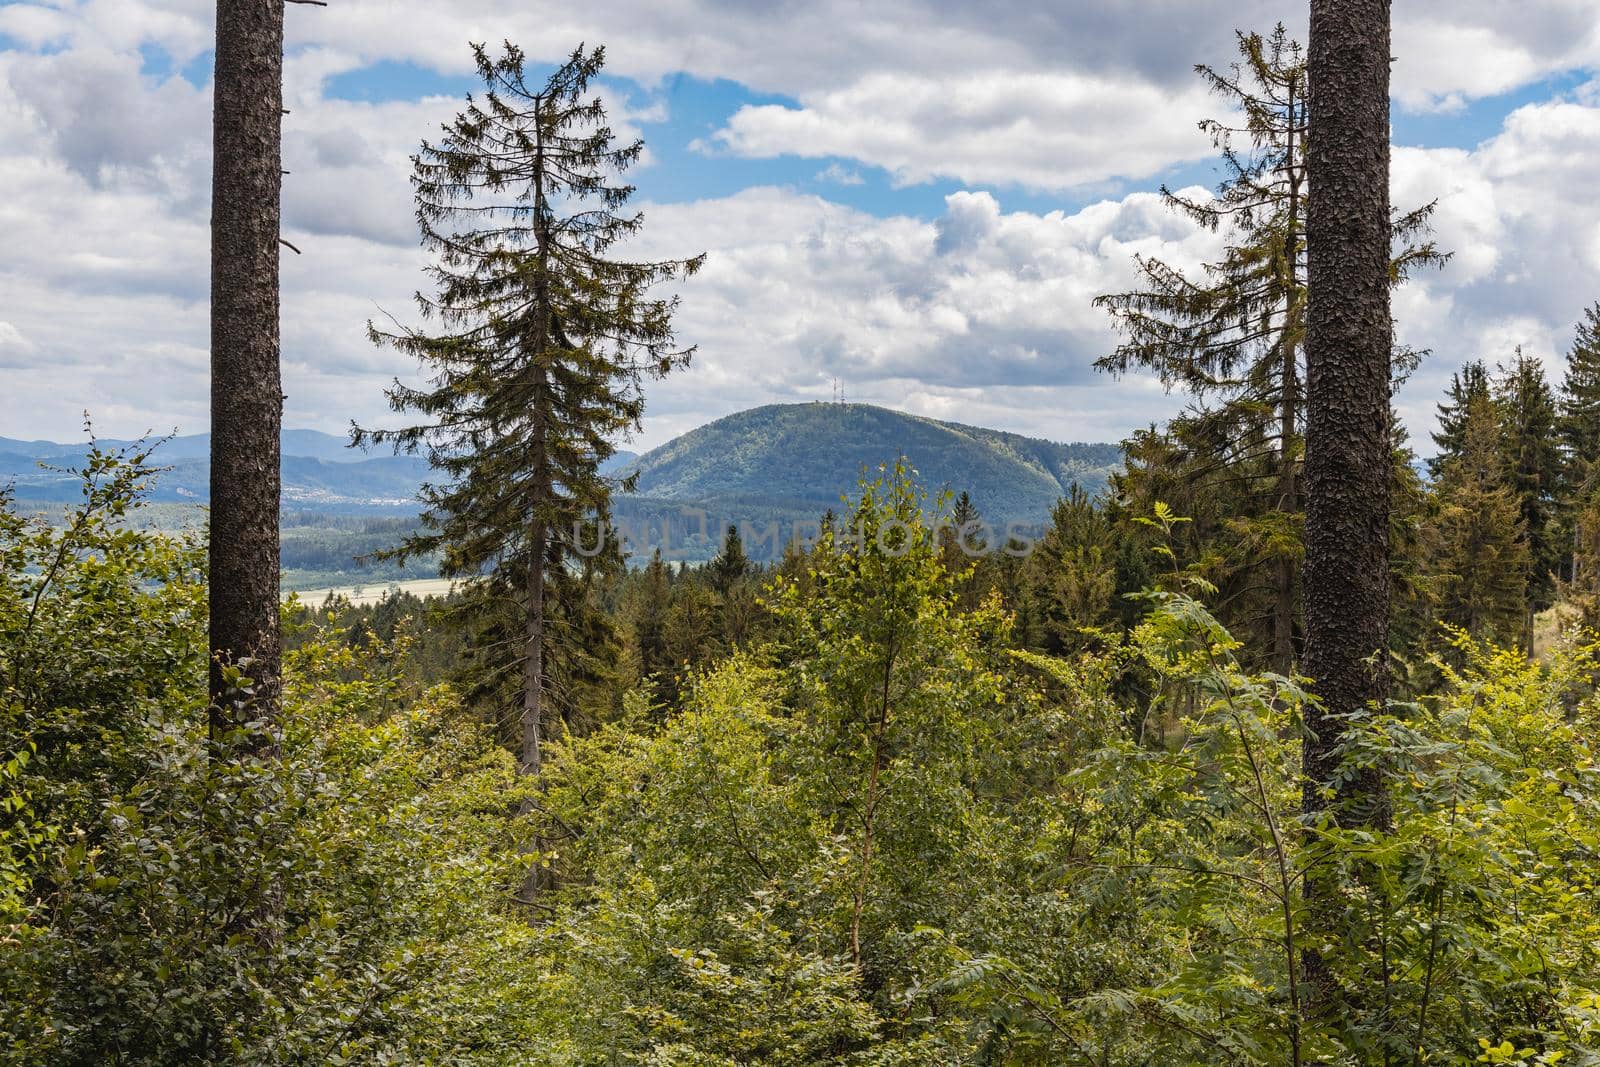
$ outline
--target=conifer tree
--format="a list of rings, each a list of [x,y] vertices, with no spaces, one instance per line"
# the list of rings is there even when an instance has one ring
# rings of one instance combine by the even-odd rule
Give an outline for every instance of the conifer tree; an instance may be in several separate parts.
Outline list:
[[[1116,534],[1104,511],[1076,484],[1053,509],[1051,524],[1029,560],[1033,573],[1045,650],[1057,654],[1078,651],[1088,645],[1091,635],[1112,620],[1113,599],[1117,590]]]
[[[1573,343],[1567,354],[1567,364],[1559,396],[1559,431],[1564,463],[1561,495],[1563,499],[1563,521],[1559,537],[1561,544],[1570,547],[1571,555],[1566,568],[1566,578],[1577,587],[1584,558],[1589,551],[1580,514],[1589,508],[1600,484],[1600,301],[1584,311],[1584,321],[1577,325]]]
[[[1559,530],[1560,494],[1565,465],[1559,444],[1557,404],[1539,360],[1524,354],[1519,346],[1512,364],[1505,368],[1494,391],[1501,432],[1501,443],[1508,483],[1517,503],[1526,542],[1525,575],[1526,600],[1521,638],[1524,651],[1532,652],[1534,616],[1554,602],[1555,573],[1559,568],[1565,542]]]
[[[981,514],[968,491],[964,490],[956,496],[949,516],[948,525],[940,528],[939,545],[943,564],[947,572],[958,585],[960,590],[959,603],[963,611],[972,611],[978,606],[983,568],[982,563],[988,547]]]
[[[658,548],[653,553],[650,561],[644,569],[635,600],[631,607],[633,644],[638,662],[638,670],[640,678],[650,678],[671,668],[666,643],[667,618],[671,607],[671,576]]]
[[[1304,406],[1306,135],[1310,95],[1304,54],[1280,23],[1269,36],[1238,33],[1240,61],[1224,72],[1202,65],[1195,69],[1219,97],[1238,109],[1239,125],[1212,119],[1200,124],[1219,150],[1226,176],[1212,198],[1195,200],[1162,188],[1167,205],[1198,224],[1229,235],[1224,255],[1196,277],[1154,258],[1140,258],[1141,289],[1098,297],[1096,304],[1109,310],[1125,340],[1096,366],[1113,374],[1150,370],[1167,386],[1189,392],[1197,403],[1168,427],[1172,446],[1161,461],[1179,468],[1170,474],[1187,499],[1164,498],[1182,514],[1193,516],[1188,504],[1213,505],[1226,521],[1188,531],[1190,541],[1205,536],[1207,575],[1220,589],[1219,616],[1251,644],[1270,649],[1268,662],[1279,671],[1289,671],[1295,657],[1302,512],[1300,476]],[[1443,259],[1432,244],[1409,244],[1392,264],[1396,283],[1414,266]],[[1404,244],[1425,230],[1432,204],[1393,220],[1394,236]],[[1131,490],[1145,464],[1130,457]],[[1397,351],[1397,363],[1404,366],[1411,354]]]
[[[1437,428],[1432,437],[1436,450],[1435,456],[1428,461],[1430,477],[1439,478],[1448,462],[1463,453],[1465,442],[1465,429],[1468,413],[1477,397],[1489,396],[1489,379],[1487,370],[1481,359],[1467,363],[1459,372],[1454,372],[1444,400],[1437,405]]]
[[[572,561],[583,537],[608,516],[611,485],[598,471],[620,437],[639,427],[642,379],[684,366],[693,351],[676,345],[672,323],[677,299],[654,297],[654,286],[694,274],[703,259],[632,262],[614,257],[619,243],[641,230],[642,216],[622,211],[634,189],[617,177],[640,158],[642,142],[616,144],[601,102],[589,90],[604,61],[604,50],[579,48],[539,87],[527,84],[522,50],[508,43],[499,59],[475,45],[473,56],[486,89],[415,156],[413,181],[423,245],[433,252],[433,295],[417,294],[419,310],[438,330],[372,331],[374,339],[420,359],[430,379],[423,389],[396,383],[388,392],[393,410],[421,415],[424,422],[399,431],[357,429],[354,437],[426,453],[442,482],[423,487],[424,529],[397,550],[400,557],[440,552],[444,574],[475,581],[488,601],[515,605],[520,626],[500,647],[520,671],[520,766],[525,774],[538,774],[553,655],[571,653],[551,623],[560,603],[574,604]]]
[[[1507,479],[1502,447],[1502,430],[1497,412],[1486,391],[1470,394],[1460,416],[1461,450],[1447,461],[1433,490],[1433,514],[1426,536],[1429,571],[1439,579],[1438,620],[1481,639],[1503,639],[1523,634],[1525,600],[1530,558],[1525,517],[1519,507],[1518,495]]]
[[[752,566],[744,551],[741,536],[736,524],[728,524],[721,551],[706,567],[712,586],[720,596],[726,598],[747,575]]]
[[[1580,625],[1587,629],[1600,631],[1600,494],[1592,489],[1573,503],[1570,521],[1572,532],[1572,553],[1570,577],[1563,587],[1563,594],[1578,608]]]
[[[1600,301],[1584,311],[1585,320],[1577,325],[1573,343],[1567,354],[1567,366],[1560,394],[1560,429],[1562,441],[1567,451],[1571,470],[1580,484],[1591,480],[1591,469],[1600,457]]]
[[[1096,366],[1119,375],[1138,368],[1152,371],[1169,387],[1182,387],[1203,404],[1183,417],[1194,425],[1189,441],[1202,447],[1185,455],[1191,469],[1190,483],[1230,481],[1251,501],[1241,513],[1268,525],[1297,527],[1299,440],[1303,375],[1300,360],[1304,310],[1304,144],[1308,92],[1303,54],[1280,23],[1269,37],[1239,33],[1241,61],[1225,73],[1200,64],[1195,70],[1221,98],[1240,109],[1241,126],[1211,119],[1200,123],[1220,151],[1226,175],[1214,198],[1192,200],[1163,187],[1162,195],[1170,207],[1211,230],[1227,227],[1230,241],[1221,261],[1207,265],[1198,281],[1158,259],[1139,258],[1143,289],[1098,297],[1096,304],[1108,309],[1127,340]],[[1272,570],[1269,636],[1273,664],[1286,671],[1291,663],[1298,533],[1291,538],[1272,537],[1269,558],[1256,561]],[[1219,452],[1205,446],[1216,440]]]

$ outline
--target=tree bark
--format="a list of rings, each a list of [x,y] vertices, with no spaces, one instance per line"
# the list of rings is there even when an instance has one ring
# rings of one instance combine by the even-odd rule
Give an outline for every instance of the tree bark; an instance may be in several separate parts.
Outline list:
[[[535,285],[535,331],[531,347],[536,445],[533,475],[539,488],[538,507],[547,504],[555,493],[547,446],[552,427],[549,372],[546,361],[552,333],[553,313],[548,276],[548,259],[552,241],[548,226],[549,213],[545,189],[544,118],[541,114],[535,124],[534,199],[539,272]],[[529,530],[530,566],[526,623],[526,645],[523,658],[522,731],[519,773],[537,782],[542,772],[542,737],[544,720],[546,617],[545,593],[550,531],[544,516],[534,515]],[[517,898],[530,905],[554,880],[540,858],[526,873]],[[537,836],[528,843],[529,850],[543,854],[548,842]],[[525,803],[525,812],[532,809],[532,796]]]
[[[1391,460],[1390,394],[1391,372],[1389,165],[1390,4],[1385,0],[1312,0],[1309,63],[1311,87],[1307,222],[1308,262],[1306,545],[1303,591],[1306,608],[1306,671],[1323,703],[1307,715],[1311,735],[1305,743],[1306,808],[1321,810],[1323,787],[1331,781],[1341,717],[1387,699],[1389,485]],[[1358,817],[1378,803],[1382,782],[1373,771],[1339,787]]]
[[[542,768],[542,754],[541,750],[543,710],[545,622],[545,575],[543,559],[548,545],[542,522],[536,522],[534,532],[530,535],[531,551],[537,561],[530,569],[524,662],[523,703],[520,769],[523,774],[537,778]]]
[[[1297,245],[1299,240],[1302,194],[1302,179],[1296,160],[1297,95],[1292,81],[1288,88],[1287,157],[1289,161],[1289,188],[1288,217],[1284,245],[1287,276],[1285,316],[1281,343],[1281,389],[1279,439],[1279,511],[1285,515],[1296,515],[1299,509],[1295,441],[1299,418],[1299,385],[1296,311],[1298,283]],[[1274,670],[1285,675],[1292,673],[1295,657],[1294,643],[1296,560],[1281,556],[1276,567],[1272,657]]]
[[[239,722],[220,668],[246,660],[256,693],[247,718],[270,722],[277,717],[280,699],[279,566],[280,438],[283,399],[279,363],[279,269],[283,39],[283,0],[218,0],[215,56],[211,286],[211,528],[209,558],[211,728],[218,735]],[[272,738],[264,735],[256,744],[270,747]]]
[[[1385,823],[1382,779],[1375,769],[1336,781],[1338,738],[1346,716],[1388,699],[1388,552],[1391,451],[1390,404],[1391,366],[1388,100],[1390,45],[1389,0],[1312,0],[1309,55],[1310,97],[1307,222],[1308,270],[1305,560],[1302,584],[1306,624],[1304,667],[1322,704],[1306,709],[1303,806],[1311,816],[1329,809],[1341,825]],[[1337,891],[1313,838],[1304,875],[1308,933],[1302,957],[1308,1010],[1331,1025],[1355,1011],[1363,990],[1340,988],[1331,965],[1315,945],[1342,941]]]

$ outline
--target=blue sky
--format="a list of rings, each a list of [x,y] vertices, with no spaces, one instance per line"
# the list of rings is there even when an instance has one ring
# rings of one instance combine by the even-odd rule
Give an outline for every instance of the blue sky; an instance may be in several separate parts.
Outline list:
[[[364,341],[368,317],[406,314],[421,267],[407,201],[407,155],[473,86],[466,42],[513,38],[548,65],[581,40],[608,45],[605,94],[620,132],[644,136],[650,157],[631,174],[649,222],[640,249],[654,256],[709,252],[707,272],[683,289],[679,335],[700,349],[692,370],[651,387],[641,448],[742,406],[828,397],[837,376],[852,398],[1059,439],[1115,440],[1178,406],[1148,380],[1111,381],[1089,367],[1115,341],[1092,296],[1128,285],[1135,254],[1197,267],[1218,245],[1160,207],[1153,190],[1215,182],[1198,119],[1218,113],[1189,66],[1229,62],[1232,30],[1304,22],[1297,4],[1176,0],[1041,7],[1026,0],[909,0],[893,5],[685,0],[667,6],[596,0],[581,6],[472,0],[342,0],[330,9],[290,8],[285,131],[285,231],[306,254],[284,262],[284,357],[289,424],[330,430],[384,419],[383,384],[416,369]],[[17,242],[0,271],[0,436],[69,438],[88,410],[106,434],[204,427],[206,416],[205,236],[211,31],[207,0],[0,0],[0,221]],[[1395,203],[1438,201],[1438,239],[1457,259],[1396,297],[1400,335],[1435,352],[1401,397],[1402,415],[1422,437],[1440,384],[1467,358],[1504,358],[1517,343],[1545,357],[1554,373],[1581,308],[1600,296],[1600,212],[1588,191],[1600,146],[1600,34],[1588,0],[1518,4],[1462,0],[1451,5],[1395,5]]]

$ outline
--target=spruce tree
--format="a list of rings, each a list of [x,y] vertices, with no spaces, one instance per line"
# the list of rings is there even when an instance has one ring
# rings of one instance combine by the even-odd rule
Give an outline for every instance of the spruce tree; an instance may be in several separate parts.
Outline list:
[[[641,381],[685,365],[693,351],[676,345],[672,324],[677,298],[655,298],[654,287],[695,273],[702,258],[636,262],[616,258],[617,245],[640,230],[643,217],[623,211],[633,189],[618,176],[641,157],[641,141],[618,145],[589,86],[603,67],[604,49],[578,49],[539,87],[527,83],[522,50],[508,43],[499,59],[475,45],[473,56],[486,89],[415,156],[413,182],[423,245],[433,253],[433,295],[417,294],[421,316],[437,330],[372,331],[374,340],[418,358],[429,376],[423,389],[396,383],[387,394],[394,411],[421,415],[422,423],[397,431],[356,429],[357,442],[391,442],[401,449],[425,452],[441,479],[424,487],[424,529],[397,550],[400,558],[439,552],[443,574],[473,581],[486,602],[514,605],[520,626],[497,647],[520,673],[520,769],[537,775],[555,656],[575,654],[552,619],[581,600],[570,587],[576,578],[571,562],[608,513],[611,485],[598,471],[620,437],[637,429],[642,412]]]
[[[1113,621],[1112,607],[1117,588],[1117,536],[1104,510],[1077,485],[1072,485],[1067,496],[1056,503],[1050,526],[1029,559],[1045,650],[1057,654],[1080,651],[1091,643],[1094,634]]]
[[[666,643],[667,618],[671,607],[672,585],[671,573],[657,548],[643,571],[634,600],[630,606],[632,638],[640,680],[651,678],[669,670],[671,666]]]
[[[1525,596],[1531,558],[1526,523],[1515,488],[1508,479],[1502,450],[1502,430],[1499,415],[1486,392],[1472,394],[1460,414],[1461,448],[1446,463],[1432,490],[1433,513],[1426,529],[1427,570],[1439,581],[1437,620],[1482,639],[1523,637]]]
[[[1140,368],[1154,372],[1166,386],[1186,389],[1203,405],[1183,417],[1197,424],[1189,438],[1203,447],[1187,454],[1191,483],[1233,481],[1248,499],[1238,516],[1297,531],[1287,548],[1283,537],[1262,539],[1267,548],[1244,566],[1269,569],[1272,592],[1265,635],[1275,667],[1286,671],[1292,662],[1297,540],[1298,486],[1302,381],[1300,357],[1304,312],[1304,144],[1308,95],[1303,54],[1280,23],[1269,37],[1239,33],[1240,62],[1223,72],[1201,64],[1195,70],[1221,98],[1239,109],[1241,125],[1206,119],[1201,125],[1221,153],[1226,175],[1213,199],[1192,200],[1163,187],[1162,194],[1170,208],[1211,229],[1227,228],[1230,241],[1221,261],[1206,265],[1198,280],[1157,259],[1140,257],[1141,290],[1098,297],[1096,304],[1109,310],[1126,341],[1096,366],[1117,375]],[[1204,446],[1208,439],[1217,440],[1219,452]]]
[[[720,596],[726,598],[751,570],[751,564],[743,549],[742,539],[736,524],[728,524],[720,553],[709,562],[707,569],[712,586]]]
[[[1460,455],[1464,449],[1467,414],[1477,397],[1487,397],[1489,393],[1489,375],[1481,359],[1467,363],[1459,372],[1454,372],[1444,400],[1437,404],[1437,430],[1431,435],[1437,452],[1428,462],[1430,477],[1438,478],[1450,460]]]
[[[1501,444],[1508,483],[1517,503],[1527,547],[1524,578],[1526,598],[1521,639],[1523,649],[1531,654],[1535,615],[1554,603],[1555,579],[1566,542],[1559,529],[1560,494],[1564,475],[1564,460],[1558,438],[1558,417],[1555,397],[1546,379],[1541,361],[1524,354],[1519,346],[1512,364],[1504,368],[1493,394],[1500,422]]]
[[[1207,531],[1205,569],[1219,590],[1218,615],[1252,646],[1269,648],[1268,663],[1285,672],[1295,661],[1302,512],[1301,459],[1305,411],[1303,350],[1306,302],[1307,113],[1311,98],[1304,55],[1280,23],[1270,35],[1238,34],[1240,61],[1224,72],[1201,65],[1195,69],[1219,97],[1237,109],[1239,124],[1209,119],[1201,124],[1220,152],[1225,175],[1214,197],[1194,200],[1162,188],[1168,206],[1202,226],[1228,233],[1224,255],[1194,276],[1155,258],[1140,258],[1141,289],[1098,297],[1096,304],[1108,310],[1125,341],[1096,367],[1115,374],[1150,370],[1168,387],[1188,391],[1197,404],[1171,423],[1164,462],[1173,465],[1172,479],[1197,506],[1213,506],[1227,521],[1187,531],[1191,542]],[[1431,204],[1392,221],[1393,233],[1406,247],[1392,265],[1396,283],[1414,266],[1443,259],[1431,243],[1410,244],[1426,227]],[[1187,501],[1157,496],[1188,516]],[[1134,492],[1141,464],[1129,463]]]
[[[1581,514],[1592,504],[1600,477],[1600,301],[1584,311],[1584,321],[1576,326],[1573,343],[1567,354],[1567,364],[1559,398],[1559,432],[1564,460],[1561,495],[1563,520],[1558,540],[1571,551],[1566,570],[1566,578],[1576,587],[1588,551]]]
[[[1560,434],[1568,455],[1570,468],[1579,484],[1589,482],[1596,460],[1600,458],[1600,301],[1584,311],[1585,320],[1576,326],[1573,344],[1567,355],[1567,366],[1560,394]]]
[[[968,491],[964,490],[956,496],[950,512],[947,526],[941,527],[939,542],[942,564],[960,589],[959,603],[963,611],[973,611],[978,605],[983,573],[986,569],[982,564],[988,548],[982,516]]]

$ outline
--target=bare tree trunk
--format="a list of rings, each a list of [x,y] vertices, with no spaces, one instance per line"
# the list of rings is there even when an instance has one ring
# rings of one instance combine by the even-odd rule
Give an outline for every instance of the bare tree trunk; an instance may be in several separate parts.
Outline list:
[[[1297,251],[1301,214],[1302,181],[1296,160],[1297,142],[1297,93],[1293,81],[1288,88],[1287,158],[1289,162],[1289,200],[1284,252],[1287,277],[1281,356],[1281,386],[1279,440],[1279,512],[1292,517],[1299,509],[1295,443],[1299,411],[1298,338],[1297,309],[1298,275]],[[1276,567],[1272,660],[1274,670],[1287,675],[1293,670],[1295,657],[1294,643],[1296,560],[1281,556]]]
[[[1327,790],[1336,788],[1334,815],[1341,823],[1386,823],[1381,776],[1373,769],[1334,784],[1339,736],[1345,716],[1388,698],[1388,552],[1391,461],[1391,366],[1388,96],[1390,51],[1389,0],[1312,0],[1309,63],[1311,102],[1307,168],[1308,320],[1305,490],[1306,556],[1302,581],[1306,624],[1304,667],[1323,703],[1306,709],[1303,805],[1309,814],[1328,808]],[[1309,935],[1302,944],[1308,1010],[1333,1026],[1356,1011],[1364,991],[1339,989],[1329,963],[1313,945],[1341,940],[1339,905],[1328,867],[1313,846],[1304,881]]]
[[[219,735],[238,718],[228,705],[221,665],[250,660],[246,673],[254,682],[256,696],[248,716],[270,722],[277,717],[280,699],[279,568],[280,440],[283,401],[279,362],[279,268],[283,38],[283,0],[218,0],[215,67],[211,287],[211,528],[209,567],[212,730]],[[256,745],[271,748],[271,736],[262,736]]]
[[[1388,552],[1391,451],[1390,402],[1391,366],[1388,96],[1390,31],[1388,0],[1312,0],[1310,54],[1312,133],[1308,146],[1308,282],[1306,516],[1306,558],[1303,578],[1307,636],[1305,667],[1324,703],[1307,717],[1313,735],[1305,744],[1306,808],[1322,809],[1321,786],[1330,781],[1340,718],[1387,697]],[[1347,799],[1376,803],[1382,783],[1373,772],[1342,785]]]
[[[532,561],[527,588],[528,603],[525,631],[519,774],[537,783],[542,770],[542,746],[545,670],[544,660],[546,619],[544,610],[546,577],[545,564],[548,536],[543,522],[536,520],[530,536]],[[533,904],[550,881],[541,859],[528,869],[517,896],[524,904]],[[529,852],[542,853],[547,845],[544,837],[534,837],[524,848]],[[523,804],[524,815],[533,810],[533,799],[531,795]]]

